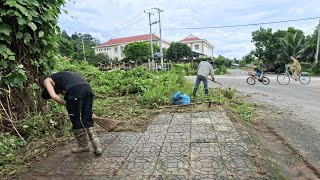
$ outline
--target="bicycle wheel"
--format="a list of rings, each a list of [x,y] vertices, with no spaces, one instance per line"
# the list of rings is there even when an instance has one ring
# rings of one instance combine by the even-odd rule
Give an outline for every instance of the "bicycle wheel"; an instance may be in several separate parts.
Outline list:
[[[265,77],[262,77],[262,82],[264,85],[268,85],[270,82],[269,78]]]
[[[283,73],[284,74],[279,74],[277,77],[277,82],[282,85],[287,85],[290,81],[290,80],[289,76]]]
[[[255,83],[255,79],[252,77],[248,77],[246,81],[249,85],[254,85]]]
[[[300,74],[299,79],[300,82],[305,85],[309,83],[311,80],[310,76],[307,74]]]

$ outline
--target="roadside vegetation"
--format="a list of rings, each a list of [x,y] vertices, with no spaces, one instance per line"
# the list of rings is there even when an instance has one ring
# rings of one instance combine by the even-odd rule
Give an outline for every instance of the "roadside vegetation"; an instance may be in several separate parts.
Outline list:
[[[116,70],[110,71],[99,71],[99,69],[85,62],[71,62],[62,60],[57,63],[55,68],[57,71],[70,70],[78,72],[90,82],[95,93],[94,111],[98,116],[115,119],[124,122],[113,131],[143,131],[147,126],[155,115],[164,112],[209,111],[207,103],[188,107],[174,108],[163,108],[161,107],[172,105],[171,96],[177,91],[187,94],[192,94],[193,84],[186,81],[185,76],[193,70],[189,65],[172,65],[172,69],[168,71],[149,71],[143,67],[139,67],[129,71]],[[15,124],[18,131],[25,141],[24,141],[13,133],[7,132],[0,135],[0,143],[1,157],[0,162],[1,168],[0,172],[2,177],[6,177],[15,175],[24,170],[34,162],[49,155],[55,147],[69,141],[72,137],[70,133],[71,126],[68,119],[67,113],[63,107],[51,101],[46,104],[47,113],[36,113]],[[221,105],[231,110],[247,120],[252,120],[253,109],[243,109],[251,106],[241,101],[238,97],[235,89],[225,88],[210,89],[209,95],[204,95],[200,86],[197,96],[196,102],[208,101],[212,101],[214,109],[217,105]]]

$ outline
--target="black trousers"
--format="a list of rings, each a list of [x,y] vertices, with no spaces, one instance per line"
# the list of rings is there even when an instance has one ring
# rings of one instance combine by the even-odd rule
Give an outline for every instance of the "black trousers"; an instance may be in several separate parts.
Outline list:
[[[66,106],[70,119],[72,123],[72,129],[76,129],[87,128],[93,127],[94,124],[92,118],[93,111],[92,113],[93,99],[93,94],[90,85],[85,84],[83,85],[78,85],[71,88],[66,94],[65,98],[66,102]]]

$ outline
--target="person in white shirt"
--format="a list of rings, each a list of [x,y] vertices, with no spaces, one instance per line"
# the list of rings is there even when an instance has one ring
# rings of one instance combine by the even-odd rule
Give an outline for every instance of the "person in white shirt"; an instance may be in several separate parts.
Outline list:
[[[197,90],[200,84],[200,82],[203,82],[204,86],[205,94],[208,94],[208,79],[207,79],[210,74],[212,79],[214,82],[214,70],[210,63],[211,59],[212,58],[208,58],[207,61],[201,61],[198,66],[198,70],[197,75],[196,82],[193,93],[193,97],[195,97]]]

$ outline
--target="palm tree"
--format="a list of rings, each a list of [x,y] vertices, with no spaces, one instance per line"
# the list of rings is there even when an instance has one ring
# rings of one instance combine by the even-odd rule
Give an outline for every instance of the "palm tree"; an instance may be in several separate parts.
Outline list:
[[[280,39],[280,44],[281,42],[282,47],[287,58],[288,58],[291,56],[298,57],[306,50],[306,46],[304,45],[302,45],[304,38],[303,36],[298,37],[297,32],[293,33],[295,34],[289,33],[287,33],[285,37]]]

